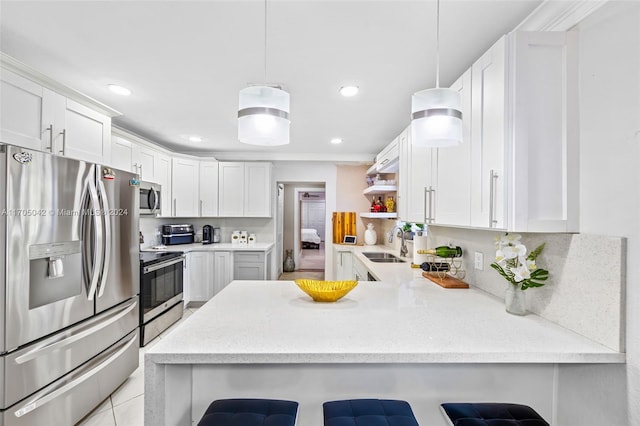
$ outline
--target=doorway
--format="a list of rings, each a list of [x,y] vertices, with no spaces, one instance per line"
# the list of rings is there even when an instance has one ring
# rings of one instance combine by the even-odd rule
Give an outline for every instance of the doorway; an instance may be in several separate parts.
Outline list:
[[[312,190],[296,188],[297,200],[298,202],[299,228],[296,232],[300,239],[299,244],[298,270],[303,271],[324,271],[325,257],[325,235],[326,205],[324,188],[316,190]]]
[[[325,182],[278,182],[277,212],[276,227],[276,255],[278,259],[278,270],[282,271],[282,265],[285,258],[286,250],[292,250],[295,267],[295,272],[279,274],[280,279],[292,279],[301,277],[301,273],[307,278],[323,279],[325,268],[326,213]]]

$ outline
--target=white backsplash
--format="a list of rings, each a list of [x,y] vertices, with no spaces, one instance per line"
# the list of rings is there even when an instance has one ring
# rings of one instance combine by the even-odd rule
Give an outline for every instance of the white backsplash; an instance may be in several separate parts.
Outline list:
[[[526,290],[528,310],[540,316],[589,338],[617,351],[624,351],[624,285],[626,244],[624,238],[583,234],[558,234],[522,233],[522,240],[529,251],[545,241],[545,249],[536,262],[538,266],[548,270],[551,275],[543,287]],[[451,244],[460,246],[464,249],[463,263],[466,274],[464,281],[502,299],[508,284],[490,265],[494,260],[495,253],[494,240],[504,232],[431,226],[429,230],[430,245],[435,246]],[[483,257],[483,270],[474,269],[475,252],[481,253]]]
[[[274,242],[273,223],[273,218],[157,218],[141,216],[140,221],[140,230],[144,237],[144,242],[140,248],[147,248],[152,246],[161,244],[161,226],[165,224],[193,224],[195,233],[195,242],[202,242],[202,227],[206,224],[221,228],[221,243],[231,243],[231,233],[236,230],[245,230],[250,234],[256,234],[256,238],[257,242]]]

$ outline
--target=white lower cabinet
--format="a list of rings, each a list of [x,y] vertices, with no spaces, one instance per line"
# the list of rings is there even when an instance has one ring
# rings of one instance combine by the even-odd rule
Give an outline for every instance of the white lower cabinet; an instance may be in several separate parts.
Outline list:
[[[227,286],[233,279],[234,268],[233,265],[233,253],[231,252],[216,251],[214,254],[214,287],[213,294],[214,296]]]
[[[193,251],[186,254],[186,269],[183,281],[183,294],[185,307],[190,302],[207,302],[214,294],[214,252],[201,252]]]
[[[233,276],[233,280],[263,280],[267,279],[267,272],[266,257],[264,252],[254,251],[238,251],[234,253],[233,268],[234,271]]]
[[[353,266],[353,256],[351,252],[345,251],[337,251],[337,249],[334,253],[334,261],[335,265],[334,269],[336,274],[336,280],[341,281],[350,280],[354,280],[355,276]]]

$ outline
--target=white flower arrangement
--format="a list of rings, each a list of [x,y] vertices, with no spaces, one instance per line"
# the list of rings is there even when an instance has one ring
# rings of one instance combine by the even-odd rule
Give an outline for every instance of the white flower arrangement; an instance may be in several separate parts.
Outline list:
[[[496,253],[495,262],[489,265],[496,270],[509,282],[513,285],[523,290],[533,287],[540,287],[544,285],[544,281],[548,279],[549,273],[547,270],[537,267],[535,260],[544,248],[545,243],[540,245],[527,255],[527,247],[521,243],[521,235],[507,233],[503,236],[496,239]]]

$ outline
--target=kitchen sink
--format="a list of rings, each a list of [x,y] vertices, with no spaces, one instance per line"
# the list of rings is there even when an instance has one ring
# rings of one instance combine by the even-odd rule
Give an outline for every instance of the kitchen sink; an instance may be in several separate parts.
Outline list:
[[[396,257],[397,258],[378,258],[368,259],[372,262],[377,263],[405,263],[405,261],[401,259]]]
[[[405,261],[394,255],[389,253],[381,252],[363,252],[362,254],[366,257],[371,261],[377,263],[405,263]]]

